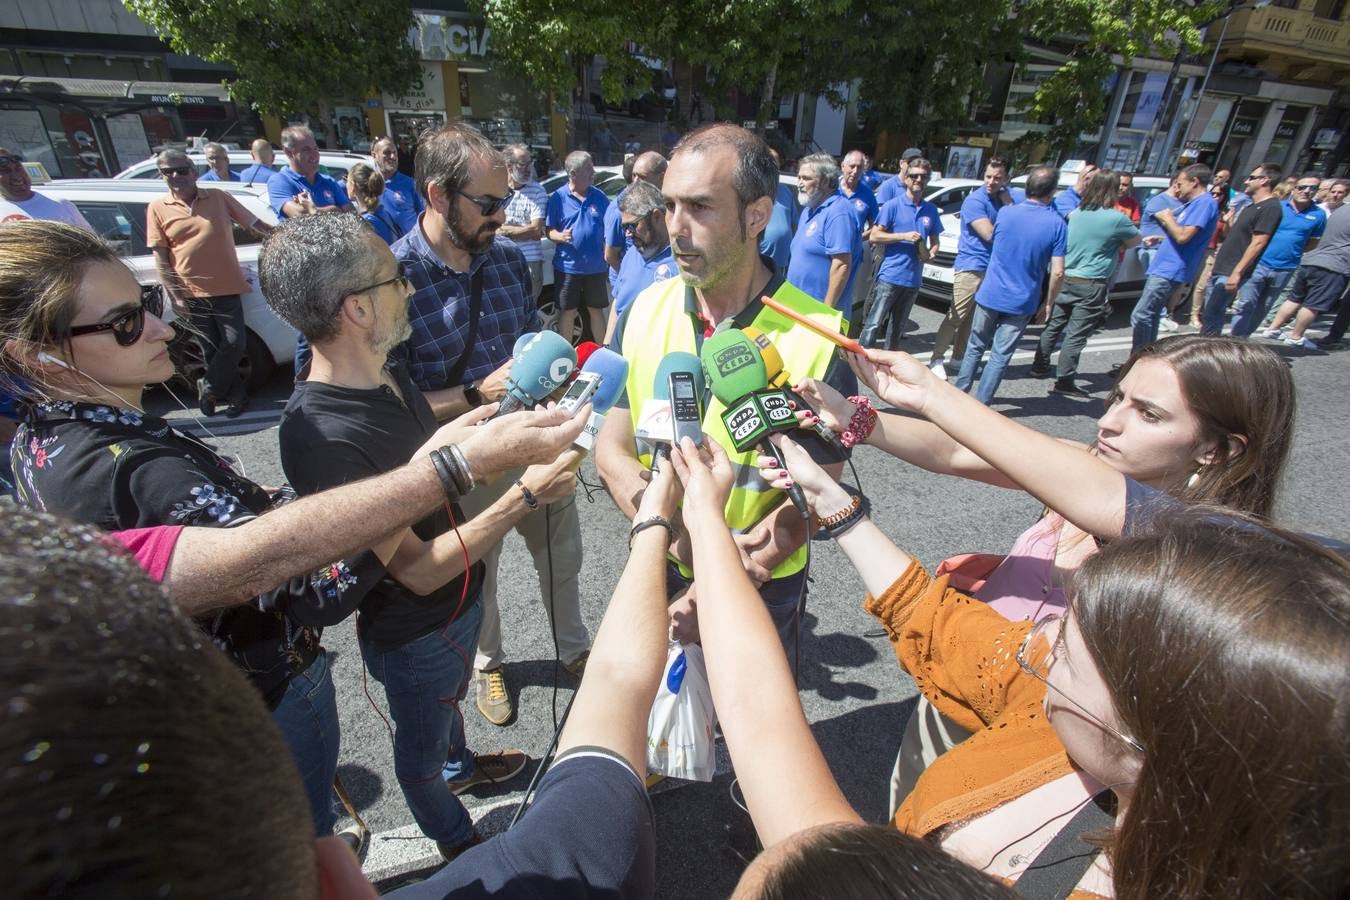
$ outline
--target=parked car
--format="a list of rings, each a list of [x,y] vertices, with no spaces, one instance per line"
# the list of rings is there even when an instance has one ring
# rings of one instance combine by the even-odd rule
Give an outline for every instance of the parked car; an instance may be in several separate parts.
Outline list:
[[[160,282],[154,257],[146,242],[146,211],[150,201],[167,193],[163,183],[136,179],[91,179],[87,180],[58,180],[42,186],[42,193],[52,198],[72,201],[96,232],[113,246],[143,285]],[[294,356],[296,331],[277,317],[265,300],[258,286],[257,261],[262,237],[236,226],[234,236],[241,270],[250,287],[243,299],[246,329],[246,351],[240,363],[240,371],[251,390],[263,386],[280,365],[289,365]],[[190,339],[168,303],[163,317],[179,333],[169,347],[178,374],[193,386],[205,367],[196,341]],[[277,218],[265,201],[243,184],[201,183],[201,190],[226,190],[246,208],[267,224],[276,224]]]
[[[344,183],[349,169],[358,162],[372,164],[370,157],[352,153],[320,151],[320,171]],[[146,179],[161,180],[154,157],[134,164],[116,175],[113,179]],[[254,163],[249,151],[231,150],[229,154],[230,168],[237,173]],[[187,155],[195,165],[200,176],[209,169],[203,153],[188,150]],[[278,172],[288,165],[287,158],[278,150],[272,168]],[[266,182],[250,186],[253,193],[266,197]]]

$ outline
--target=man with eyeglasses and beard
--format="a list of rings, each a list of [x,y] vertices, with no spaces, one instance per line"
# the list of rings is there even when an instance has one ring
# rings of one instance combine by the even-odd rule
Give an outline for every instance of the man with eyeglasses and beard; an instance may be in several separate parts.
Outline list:
[[[59,221],[80,227],[92,233],[93,229],[74,204],[67,200],[55,200],[32,190],[31,180],[24,166],[24,160],[21,154],[4,147],[0,147],[0,223],[28,219]]]
[[[146,213],[146,242],[154,255],[160,279],[176,311],[191,323],[205,363],[204,375],[197,380],[198,404],[203,415],[215,415],[218,403],[224,403],[226,417],[237,417],[247,406],[246,386],[238,368],[247,346],[242,297],[250,289],[240,269],[233,233],[233,224],[265,236],[273,230],[223,190],[199,190],[197,168],[183,151],[165,150],[158,156],[157,167],[170,192],[149,202]]]
[[[355,583],[307,624],[332,626],[356,611],[359,651],[372,678],[384,686],[392,720],[395,773],[413,817],[447,861],[480,841],[469,814],[455,795],[482,783],[498,784],[522,772],[527,758],[522,750],[473,753],[468,747],[459,703],[468,687],[482,613],[479,598],[484,568],[475,562],[491,551],[514,524],[532,513],[534,496],[546,501],[572,495],[572,461],[567,453],[550,465],[532,467],[481,515],[465,514],[454,501],[475,487],[462,455],[452,445],[449,458],[437,463],[455,481],[444,508],[343,562]],[[408,377],[403,360],[390,360],[390,351],[410,335],[407,300],[411,288],[404,269],[371,230],[354,217],[310,216],[285,223],[269,238],[260,257],[260,279],[270,306],[311,341],[315,357],[288,402],[278,433],[283,470],[299,494],[306,495],[384,473],[406,464],[438,428],[430,406]]]
[[[455,123],[425,134],[419,143],[414,176],[427,206],[416,227],[391,247],[414,290],[408,307],[411,336],[404,345],[412,381],[423,393],[440,422],[503,397],[516,339],[542,327],[525,258],[514,242],[499,234],[511,199],[506,158],[479,132],[470,125]],[[565,668],[580,676],[589,651],[590,635],[580,614],[578,575],[583,554],[574,497],[568,496],[518,525],[545,586],[546,609],[554,621],[559,657]],[[482,592],[483,622],[477,644],[475,695],[479,711],[494,725],[506,725],[515,714],[503,673],[504,654],[496,602],[499,543],[483,556],[485,567]],[[510,473],[466,498],[465,515],[474,516],[506,491],[517,491]]]
[[[1281,203],[1282,220],[1263,252],[1251,276],[1241,287],[1231,332],[1233,337],[1248,337],[1255,331],[1296,271],[1305,253],[1314,249],[1320,241],[1326,227],[1327,215],[1313,200],[1319,183],[1316,175],[1306,174],[1298,178],[1293,192]]]

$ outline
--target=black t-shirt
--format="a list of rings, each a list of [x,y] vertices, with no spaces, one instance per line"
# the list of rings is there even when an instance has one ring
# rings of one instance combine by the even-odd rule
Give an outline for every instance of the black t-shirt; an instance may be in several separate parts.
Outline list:
[[[1215,255],[1212,276],[1226,276],[1231,275],[1249,246],[1254,234],[1273,235],[1282,222],[1283,214],[1281,200],[1275,195],[1264,200],[1247,205],[1239,214]],[[1241,273],[1245,278],[1250,271]]]
[[[228,462],[203,443],[173,430],[166,420],[127,409],[98,404],[55,402],[31,406],[10,450],[20,499],[26,505],[111,531],[162,525],[229,527],[249,521],[277,503],[264,489],[235,473]],[[346,591],[362,583],[340,562],[298,577],[247,603],[223,608],[196,619],[217,647],[229,655],[274,707],[292,677],[307,668],[319,650],[319,622],[307,610],[338,604]],[[354,560],[363,566],[374,555],[368,553]]]
[[[393,470],[407,463],[438,427],[430,407],[401,364],[390,369],[400,393],[386,386],[369,389],[356,389],[309,381],[298,382],[283,414],[279,430],[281,464],[288,480],[301,496]],[[466,593],[463,574],[426,596],[419,596],[390,577],[373,552],[344,561],[364,585],[372,572],[380,577],[364,592],[346,591],[342,609],[331,612],[344,616],[359,608],[359,630],[364,637],[386,647],[399,647],[437,630],[479,599],[484,570],[481,562],[471,565]],[[416,536],[426,542],[450,530],[450,519],[443,508],[412,526]],[[465,521],[458,507],[454,508],[455,522]]]
[[[655,895],[655,826],[652,810],[642,780],[610,750],[579,748],[556,761],[541,780],[535,800],[515,827],[469,850],[427,880],[385,895],[392,900],[472,900],[489,897],[540,900],[641,900]]]

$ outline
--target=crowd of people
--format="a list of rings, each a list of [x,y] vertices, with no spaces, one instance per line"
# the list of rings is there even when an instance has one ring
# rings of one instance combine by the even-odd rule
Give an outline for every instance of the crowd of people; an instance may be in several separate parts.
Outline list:
[[[1285,529],[1270,520],[1294,433],[1295,389],[1289,366],[1269,345],[1220,334],[1232,296],[1236,322],[1259,324],[1288,270],[1295,325],[1345,282],[1348,214],[1333,210],[1315,257],[1308,198],[1272,203],[1282,172],[1258,166],[1206,279],[1198,274],[1221,214],[1203,166],[1178,172],[1163,204],[1131,205],[1122,175],[1089,167],[1062,193],[1056,168],[1036,167],[1015,195],[997,157],[962,215],[957,294],[928,365],[899,349],[923,259],[942,227],[924,194],[933,166],[909,150],[901,177],[877,183],[861,153],[803,158],[795,198],[761,137],[721,122],[685,134],[669,153],[631,153],[616,201],[596,189],[589,153],[566,156],[567,181],[549,196],[536,183],[527,146],[498,149],[469,125],[450,124],[423,135],[408,180],[389,141],[341,184],[320,172],[313,135],[297,125],[281,135],[291,166],[267,179],[275,229],[196,188],[196,170],[168,150],[158,161],[171,193],[157,204],[164,288],[143,288],[110,246],[75,223],[35,220],[0,224],[0,376],[19,402],[12,456],[17,504],[0,523],[0,668],[9,705],[0,730],[8,783],[0,799],[14,896],[375,896],[359,865],[368,834],[338,827],[334,791],[342,736],[323,629],[353,619],[364,672],[386,692],[394,772],[411,816],[447,864],[396,897],[543,896],[651,897],[657,889],[655,821],[645,789],[648,721],[670,638],[701,644],[718,719],[762,851],[742,874],[736,897],[1336,897],[1350,880],[1350,759],[1345,752],[1350,649],[1350,545]],[[144,390],[172,374],[163,303],[213,304],[237,286],[179,249],[209,247],[232,223],[264,232],[259,284],[270,306],[304,341],[276,439],[288,489],[265,487],[143,405]],[[897,744],[890,823],[864,823],[831,774],[851,760],[822,752],[798,702],[793,665],[813,537],[835,540],[866,586],[865,605],[924,698]],[[510,830],[485,840],[459,795],[526,771],[524,750],[470,748],[460,704],[469,697],[494,726],[513,719],[495,569],[505,534],[525,537],[561,665],[582,680],[532,804]],[[958,555],[931,573],[872,523],[865,500],[839,479],[860,444],[908,465],[1031,494],[1045,511],[1005,555]],[[989,408],[1016,343],[1036,316],[1049,317],[1034,365],[1059,355],[1056,390],[1074,394],[1078,354],[1101,319],[1114,266],[1137,245],[1152,256],[1135,317],[1136,347],[1119,370],[1091,446],[1041,434]],[[697,354],[729,328],[757,335],[796,394],[796,427],[744,448],[715,384],[698,398],[702,441],[639,441],[639,423],[669,356]],[[604,417],[521,403],[515,355],[539,331],[543,236],[550,238],[562,335],[588,332],[627,362],[621,395]],[[627,562],[594,637],[580,613],[583,560],[574,476],[595,428],[595,466],[612,501],[630,521]],[[1200,334],[1157,336],[1173,294],[1203,279]],[[859,298],[869,300],[862,353],[837,347]],[[201,406],[239,403],[224,374],[208,374]],[[950,383],[941,358],[950,346],[961,367]]]

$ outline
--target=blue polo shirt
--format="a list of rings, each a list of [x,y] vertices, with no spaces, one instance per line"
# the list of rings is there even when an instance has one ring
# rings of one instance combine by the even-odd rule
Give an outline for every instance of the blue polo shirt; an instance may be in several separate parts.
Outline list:
[[[883,205],[903,192],[902,178],[897,174],[886,177],[881,183],[879,187],[874,188],[875,196],[879,205]]]
[[[1052,206],[1031,200],[1025,200],[1001,211],[995,224],[990,260],[983,280],[976,294],[976,302],[990,310],[1016,315],[1034,315],[1040,303],[1042,282],[1052,258],[1065,256],[1068,230],[1066,222]]]
[[[828,197],[813,209],[803,210],[791,247],[791,258],[786,280],[815,299],[823,301],[827,293],[832,255],[847,253],[855,260],[861,253],[861,238],[852,204],[839,193]],[[857,265],[850,267],[848,282],[839,298],[840,303],[850,303],[852,283],[857,273]]]
[[[1282,202],[1283,217],[1279,228],[1271,238],[1259,261],[1259,265],[1278,270],[1290,270],[1298,267],[1308,240],[1322,238],[1326,224],[1326,213],[1314,203],[1300,213],[1289,199]]]
[[[870,169],[861,176],[862,182],[875,192],[886,179],[886,176],[873,169]]]
[[[393,176],[385,181],[385,189],[381,197],[380,208],[391,214],[398,224],[400,232],[407,233],[417,226],[419,214],[425,209],[425,205],[415,186],[413,179],[405,173],[397,172]]]
[[[265,184],[277,173],[271,166],[255,162],[241,171],[238,180],[247,184]]]
[[[1012,205],[998,203],[983,185],[971,191],[961,204],[958,249],[953,268],[955,272],[984,271],[989,265],[991,242],[986,242],[971,228],[971,223],[986,218],[996,227],[1000,210]],[[1024,199],[1024,193],[1010,188],[1013,203],[1017,203]]]
[[[622,220],[618,200],[624,194],[620,193],[605,211],[603,222],[605,248],[622,248],[625,261],[628,254],[633,248],[633,241],[622,228]],[[608,277],[612,292],[617,296],[618,282],[621,273],[607,266]]]
[[[789,186],[780,182],[776,193],[771,215],[760,242],[760,254],[771,258],[775,266],[781,271],[785,271],[789,263],[791,252],[791,246],[800,211],[794,190]]]
[[[1198,226],[1200,231],[1184,244],[1179,244],[1167,233],[1147,271],[1148,276],[1159,276],[1178,283],[1192,282],[1199,271],[1210,241],[1219,222],[1219,210],[1217,202],[1207,190],[1181,206],[1174,217],[1179,226]]]
[[[605,194],[592,186],[583,200],[573,195],[568,184],[565,183],[550,195],[546,209],[545,220],[546,228],[554,230],[571,230],[573,234],[572,243],[556,243],[553,264],[555,269],[566,274],[601,274],[609,268],[604,260],[604,240],[603,219],[610,204]]]
[[[316,207],[345,206],[350,202],[343,185],[331,177],[320,172],[316,174],[313,181],[308,181],[299,173],[289,166],[275,174],[267,183],[269,204],[281,219],[287,218],[281,207],[304,191],[308,191]]]
[[[1067,219],[1069,214],[1080,206],[1082,200],[1081,196],[1074,187],[1071,187],[1061,192],[1054,198],[1053,205],[1054,209],[1063,217]]]
[[[1139,229],[1141,238],[1153,236],[1164,236],[1166,232],[1156,218],[1158,212],[1165,209],[1175,212],[1182,205],[1181,201],[1171,195],[1168,191],[1164,190],[1148,200],[1143,208]]]
[[[650,260],[644,259],[642,253],[634,247],[630,247],[625,253],[617,278],[617,285],[614,292],[614,311],[616,316],[622,315],[627,308],[640,293],[653,283],[674,277],[678,272],[670,245],[666,244],[660,253]]]
[[[931,203],[922,200],[916,207],[908,194],[902,194],[884,205],[879,212],[876,224],[890,233],[917,231],[922,235],[917,243],[905,242],[884,244],[884,255],[877,279],[901,287],[919,287],[922,282],[922,267],[918,259],[918,243],[927,244],[931,235],[940,234],[943,230],[939,210]]]
[[[866,227],[868,222],[875,222],[880,209],[877,197],[869,187],[860,182],[857,188],[852,195],[847,194],[843,187],[839,187],[839,194],[847,200],[853,210],[860,231]]]
[[[223,179],[212,169],[208,169],[206,172],[199,176],[198,180],[202,182],[222,182],[226,181],[237,182],[241,180],[240,175],[229,169],[229,175],[228,179]]]

